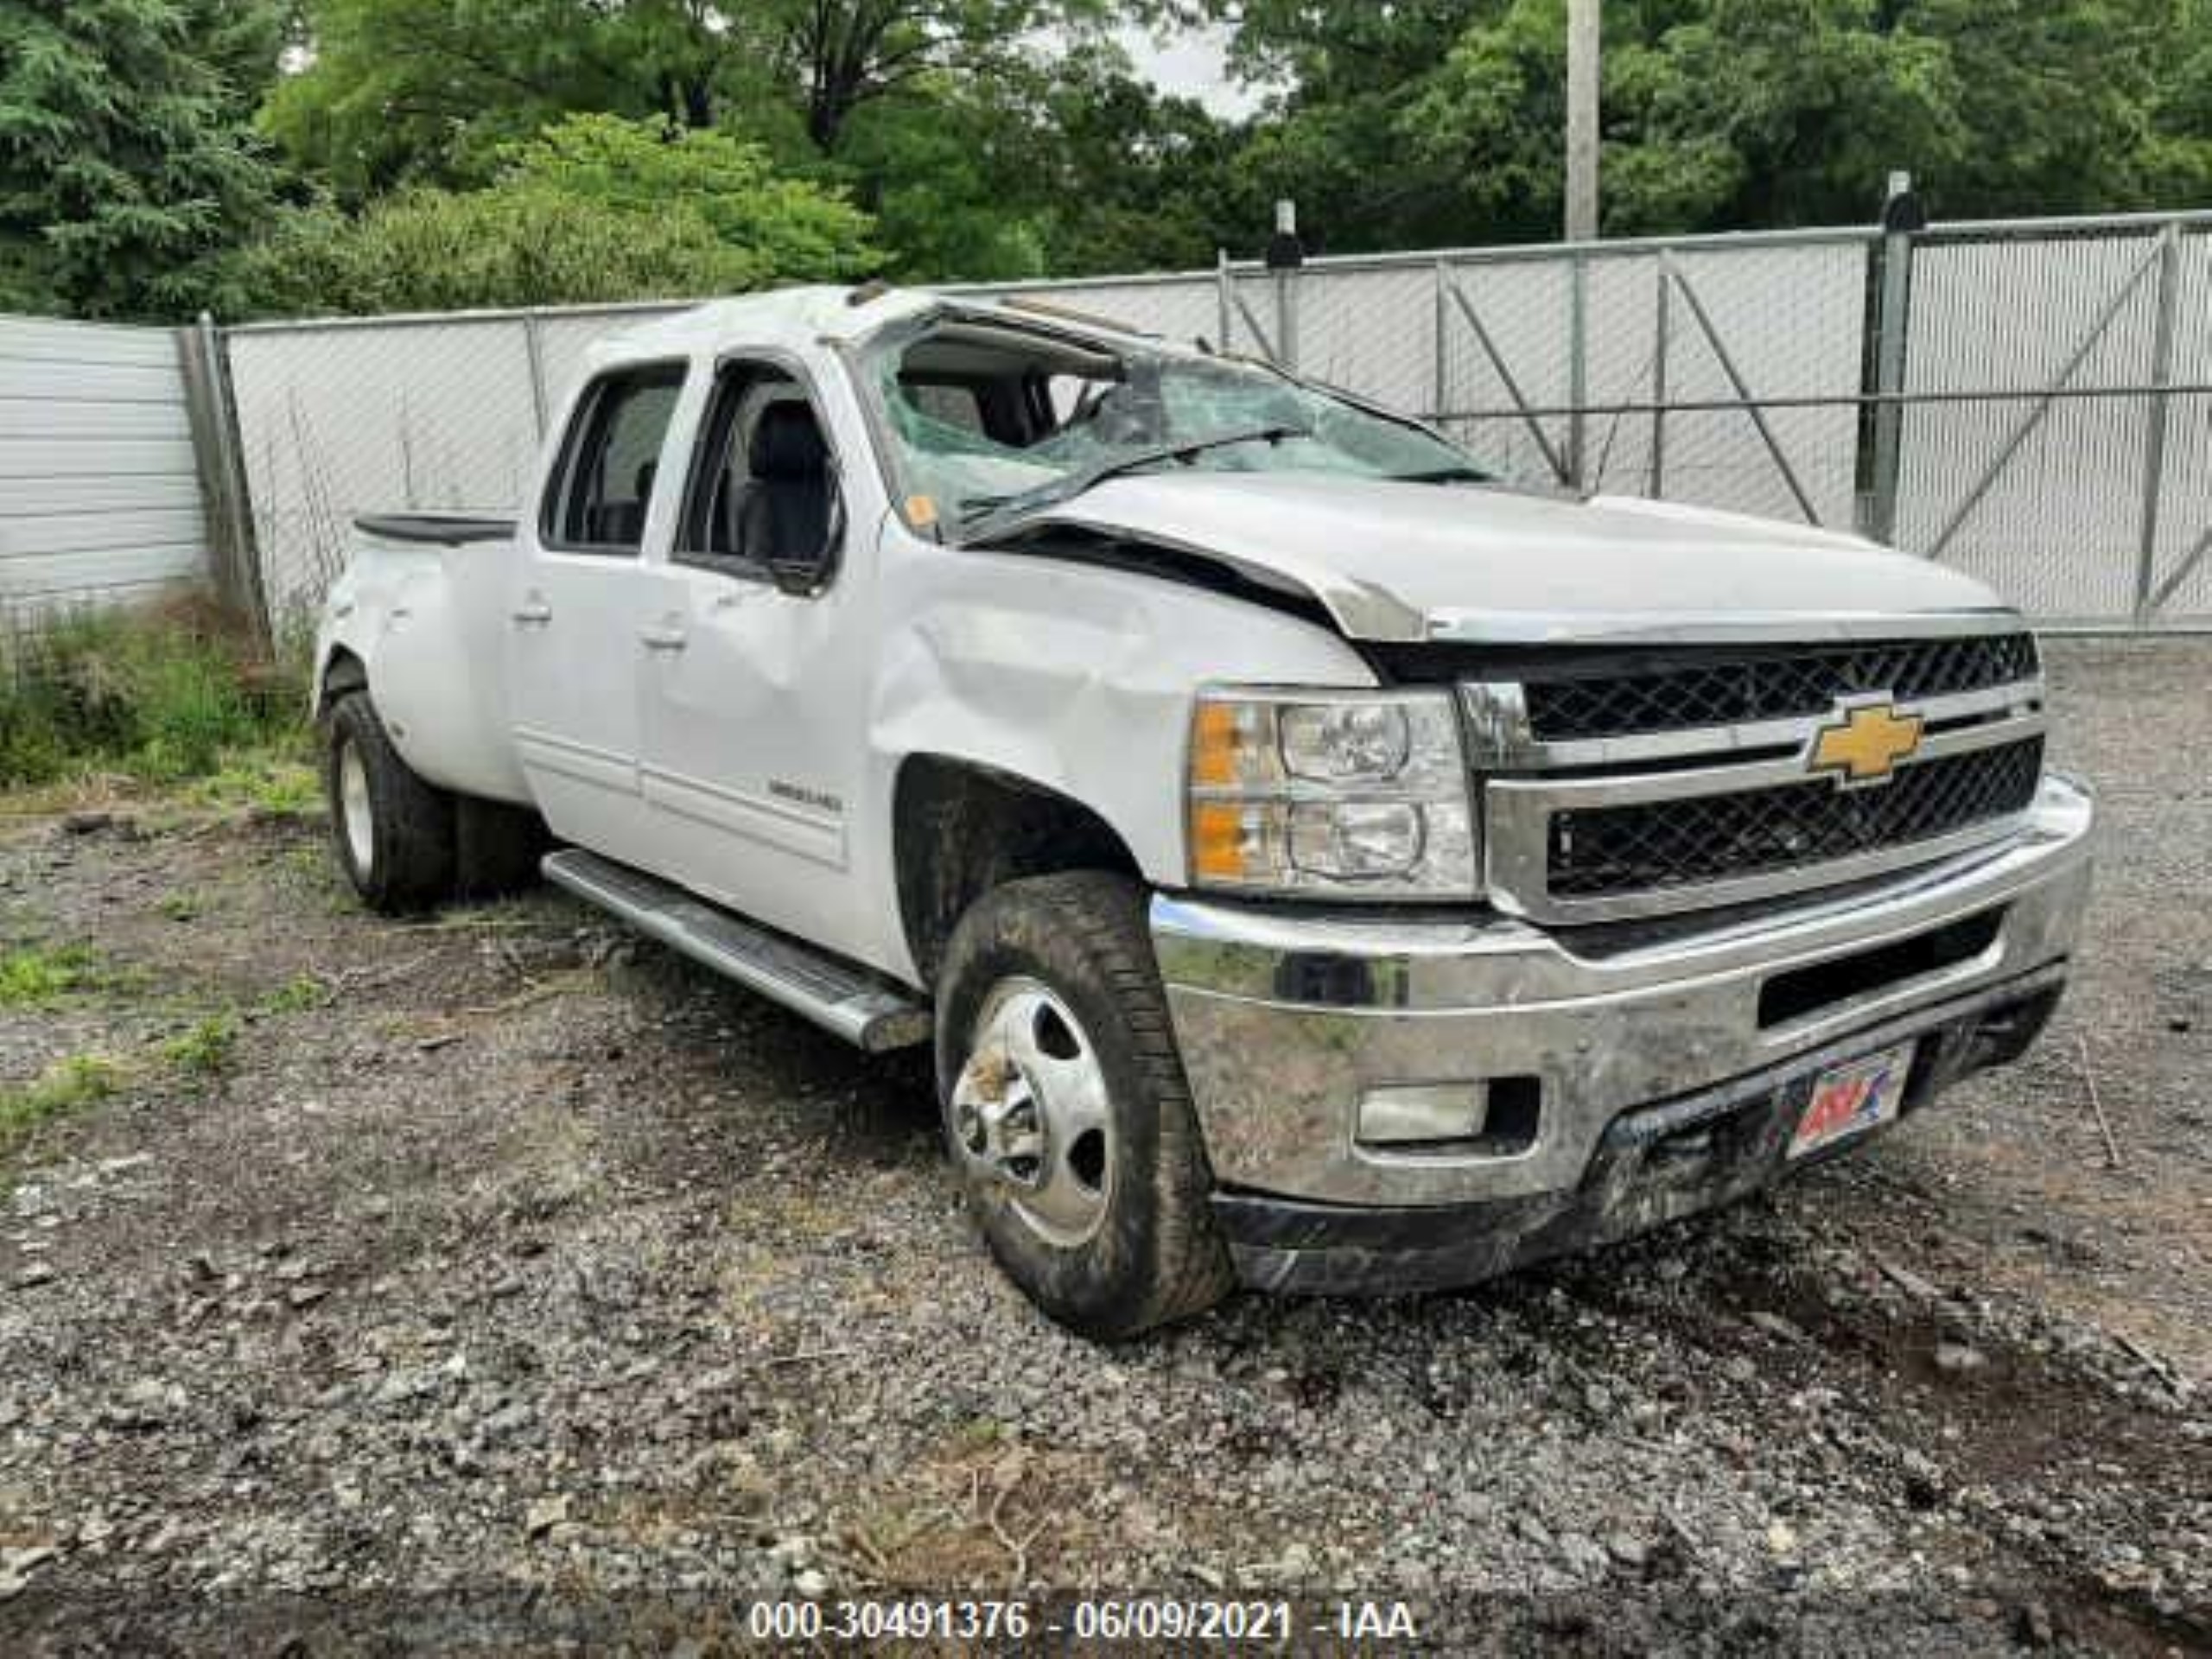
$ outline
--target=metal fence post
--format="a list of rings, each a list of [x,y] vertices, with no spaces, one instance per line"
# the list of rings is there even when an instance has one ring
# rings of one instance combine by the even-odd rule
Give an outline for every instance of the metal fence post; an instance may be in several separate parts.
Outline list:
[[[1652,378],[1653,412],[1647,495],[1655,499],[1664,499],[1664,464],[1666,419],[1669,392],[1669,308],[1672,276],[1670,262],[1662,254],[1656,266],[1655,334]]]
[[[1448,360],[1447,340],[1448,316],[1448,276],[1446,264],[1440,260],[1433,265],[1433,319],[1431,418],[1440,423],[1448,405]]]
[[[1217,249],[1216,273],[1216,289],[1219,349],[1225,353],[1234,350],[1230,261],[1228,250]]]
[[[524,339],[537,438],[542,443],[546,433],[549,417],[549,409],[538,319],[534,313],[526,313],[523,319]]]
[[[1915,214],[1909,212],[1890,214],[1880,248],[1881,276],[1876,321],[1875,407],[1872,418],[1873,458],[1869,488],[1867,532],[1877,541],[1891,543],[1895,539],[1902,450],[1903,397],[1907,371],[1911,276],[1915,247]],[[1891,181],[1891,203],[1910,196],[1910,178],[1899,175]]]
[[[2146,625],[2154,607],[2153,594],[2171,399],[2167,389],[2171,383],[2181,247],[2179,224],[2169,222],[2161,232],[2152,371],[2152,387],[2145,413],[2145,466],[2134,614],[2138,626]]]
[[[224,344],[212,316],[205,311],[182,335],[189,397],[188,412],[210,541],[212,573],[221,600],[245,617],[264,645],[272,642],[274,629],[260,573],[257,543],[238,435],[237,412]]]
[[[1567,469],[1572,487],[1579,491],[1586,488],[1586,406],[1588,401],[1587,279],[1587,258],[1579,251],[1571,256],[1569,336],[1570,411],[1567,447]]]

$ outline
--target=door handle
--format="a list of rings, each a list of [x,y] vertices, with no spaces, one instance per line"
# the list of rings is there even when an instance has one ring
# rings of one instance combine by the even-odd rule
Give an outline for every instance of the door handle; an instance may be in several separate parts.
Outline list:
[[[548,623],[551,620],[553,613],[550,606],[542,601],[533,601],[524,603],[511,613],[512,620],[518,625],[528,626],[537,626]]]
[[[645,627],[640,631],[639,639],[648,649],[658,652],[680,652],[685,648],[687,642],[686,634],[679,628],[663,626]]]

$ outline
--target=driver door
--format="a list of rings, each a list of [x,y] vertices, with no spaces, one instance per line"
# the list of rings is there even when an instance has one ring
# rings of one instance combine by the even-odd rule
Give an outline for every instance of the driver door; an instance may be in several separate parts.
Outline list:
[[[845,527],[841,481],[820,404],[794,362],[732,361],[722,365],[703,420],[669,559],[656,568],[641,688],[645,744],[641,780],[658,864],[682,872],[685,884],[750,917],[829,944],[847,938],[853,904],[849,820],[863,774],[862,728],[870,667],[856,572],[839,569]]]

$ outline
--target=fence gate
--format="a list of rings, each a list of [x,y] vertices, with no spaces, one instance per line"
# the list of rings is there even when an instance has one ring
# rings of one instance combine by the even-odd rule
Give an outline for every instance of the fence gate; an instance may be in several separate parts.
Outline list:
[[[2208,236],[2183,219],[2093,227],[2005,226],[1932,232],[1914,249],[1897,527],[1902,544],[1978,575],[2033,614],[2062,621],[2146,626],[2212,617],[2212,581],[2205,569],[2212,496],[2206,457],[2212,432],[2212,328],[2208,328]]]
[[[1858,517],[1857,404],[1865,348],[1867,233],[1853,232],[1786,238],[1597,245],[1561,254],[1460,255],[1433,264],[1435,372],[1431,409],[1475,449],[1521,473],[1597,493],[1643,494],[1848,529]]]

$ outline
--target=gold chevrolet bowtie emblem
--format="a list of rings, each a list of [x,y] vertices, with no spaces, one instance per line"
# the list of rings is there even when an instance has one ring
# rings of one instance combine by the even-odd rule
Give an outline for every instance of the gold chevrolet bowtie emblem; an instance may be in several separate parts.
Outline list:
[[[1924,721],[1921,715],[1899,714],[1890,702],[1881,701],[1838,709],[1836,717],[1816,731],[1808,758],[1808,767],[1815,772],[1830,773],[1844,786],[1871,785],[1889,780],[1899,763],[1910,758],[1919,748]]]

